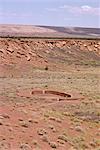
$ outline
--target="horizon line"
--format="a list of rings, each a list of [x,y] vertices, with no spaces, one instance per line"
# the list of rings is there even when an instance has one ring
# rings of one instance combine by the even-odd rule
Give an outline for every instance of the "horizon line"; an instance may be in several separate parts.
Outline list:
[[[91,28],[96,29],[100,29],[100,27],[90,27],[86,26],[88,27],[84,26],[62,26],[56,25],[52,25],[38,24],[26,24],[16,23],[18,24],[12,23],[8,23],[6,24],[0,23],[0,25],[7,25],[18,26],[16,25],[21,26],[31,26],[44,27],[57,27],[70,28],[88,28],[89,30],[89,28],[93,29]]]

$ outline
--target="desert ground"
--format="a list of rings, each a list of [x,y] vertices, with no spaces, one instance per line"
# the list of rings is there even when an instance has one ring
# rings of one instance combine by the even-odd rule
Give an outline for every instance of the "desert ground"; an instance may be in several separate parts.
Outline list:
[[[69,150],[100,150],[100,40],[98,39],[52,39],[46,39],[18,38],[1,37],[0,40],[0,150]]]

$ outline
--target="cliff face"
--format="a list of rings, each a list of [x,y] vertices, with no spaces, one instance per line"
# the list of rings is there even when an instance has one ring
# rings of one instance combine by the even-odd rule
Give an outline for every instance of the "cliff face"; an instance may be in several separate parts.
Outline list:
[[[1,38],[0,41],[0,64],[17,64],[21,63],[30,64],[38,66],[51,64],[53,63],[60,64],[58,63],[79,64],[84,64],[90,62],[90,63],[94,62],[99,63],[100,59],[100,41],[98,40],[78,40],[74,39],[60,40],[44,40],[26,39],[6,39]]]

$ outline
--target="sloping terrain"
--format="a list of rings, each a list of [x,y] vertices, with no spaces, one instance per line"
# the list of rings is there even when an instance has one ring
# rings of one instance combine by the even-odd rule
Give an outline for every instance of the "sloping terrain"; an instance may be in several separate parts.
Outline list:
[[[22,38],[6,38],[2,37],[4,38],[0,38],[0,150],[69,150],[99,150],[100,144],[100,76],[100,41],[92,39],[89,40],[85,39],[44,39]]]
[[[0,77],[3,73],[3,69],[6,77],[6,72],[12,71],[12,75],[14,76],[15,70],[19,70],[17,72],[23,67],[23,70],[29,66],[29,67],[34,68],[34,67],[37,68],[45,69],[47,66],[47,70],[49,67],[49,70],[57,70],[57,68],[62,70],[66,70],[66,66],[70,65],[91,66],[100,66],[100,44],[99,40],[78,40],[72,39],[74,40],[69,39],[63,40],[44,40],[24,39],[7,39],[1,38],[0,41],[0,67],[2,70],[2,74],[1,72]]]

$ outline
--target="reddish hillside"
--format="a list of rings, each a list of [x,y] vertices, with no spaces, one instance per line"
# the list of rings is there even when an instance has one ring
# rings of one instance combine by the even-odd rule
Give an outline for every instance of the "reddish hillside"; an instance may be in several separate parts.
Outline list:
[[[26,39],[15,39],[1,38],[0,41],[0,68],[2,68],[1,74],[7,72],[9,73],[10,69],[13,70],[14,73],[15,71],[16,66],[18,70],[19,66],[21,69],[20,71],[16,71],[18,72],[22,71],[22,67],[24,68],[23,70],[29,66],[40,68],[44,68],[48,67],[52,69],[58,68],[62,70],[66,70],[66,66],[72,65],[95,66],[96,66],[100,65],[100,42],[97,40],[80,40],[72,39],[74,40],[69,39],[63,40],[46,40]]]
[[[45,27],[35,27],[31,29],[27,25],[27,29],[22,27],[14,26],[3,26],[2,29],[0,41],[0,150],[49,150],[53,149],[58,150],[99,150],[100,144],[100,133],[99,135],[100,127],[100,111],[99,107],[100,101],[99,78],[100,74],[99,72],[100,62],[100,43],[99,39],[92,37],[95,39],[77,38],[64,38],[60,39],[54,38],[49,39],[51,34],[53,36],[59,34],[63,35],[63,31],[67,36],[64,28]],[[84,29],[85,35],[94,34],[99,35],[99,30],[92,30]],[[40,37],[40,33],[44,37],[44,35],[49,35],[49,38],[30,38],[27,36],[31,35],[35,35],[36,32]],[[73,33],[78,35],[79,32],[83,38],[83,31],[79,31],[82,29],[75,28],[75,30],[69,34]],[[15,35],[15,37],[3,37],[9,33],[9,36]],[[25,36],[28,38],[22,37],[17,37],[21,35],[21,36]],[[66,29],[66,32],[70,32],[71,31]]]

